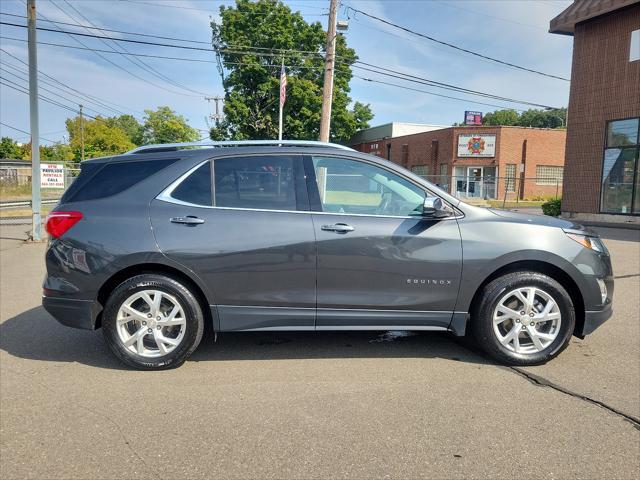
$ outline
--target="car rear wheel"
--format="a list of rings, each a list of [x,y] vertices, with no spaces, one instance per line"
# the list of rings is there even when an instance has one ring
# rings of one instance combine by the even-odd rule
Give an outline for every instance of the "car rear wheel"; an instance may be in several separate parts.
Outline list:
[[[567,346],[575,327],[575,312],[571,298],[562,285],[555,280],[541,273],[525,271],[511,273],[495,279],[484,287],[478,304],[473,312],[472,327],[475,338],[481,348],[498,361],[511,365],[534,365],[544,363],[556,356]]]
[[[135,368],[147,370],[173,368],[181,365],[197,347],[202,337],[204,322],[202,311],[197,300],[191,291],[180,282],[175,279],[160,274],[145,274],[133,277],[120,284],[113,292],[105,305],[102,324],[104,337],[111,350],[124,363]]]

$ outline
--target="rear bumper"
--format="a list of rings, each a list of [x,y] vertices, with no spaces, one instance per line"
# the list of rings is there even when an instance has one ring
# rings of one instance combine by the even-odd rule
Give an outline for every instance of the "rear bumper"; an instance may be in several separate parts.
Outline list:
[[[75,328],[92,330],[96,328],[96,320],[102,308],[97,302],[89,300],[82,300],[54,297],[43,296],[42,301],[43,306],[57,321],[66,326]]]
[[[613,311],[611,303],[608,303],[602,310],[594,311],[586,311],[585,314],[584,324],[581,332],[576,332],[579,337],[583,337],[590,334],[594,331],[599,327],[612,316]]]

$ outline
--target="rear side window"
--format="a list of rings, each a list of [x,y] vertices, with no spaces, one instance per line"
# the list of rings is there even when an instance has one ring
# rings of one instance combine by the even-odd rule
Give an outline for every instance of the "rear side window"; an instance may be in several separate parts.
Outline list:
[[[72,202],[90,200],[108,197],[120,193],[175,162],[176,159],[134,161],[127,161],[115,163],[107,163],[100,169],[95,168],[100,164],[88,164],[82,168],[81,174],[63,198],[62,202]]]
[[[252,156],[250,157],[237,157],[218,159],[214,160],[215,196],[215,206],[226,207],[278,210],[297,210],[294,168],[296,158],[289,156]]]
[[[173,190],[171,197],[191,204],[207,206],[212,206],[212,195],[211,166],[211,162],[208,161],[192,173]]]

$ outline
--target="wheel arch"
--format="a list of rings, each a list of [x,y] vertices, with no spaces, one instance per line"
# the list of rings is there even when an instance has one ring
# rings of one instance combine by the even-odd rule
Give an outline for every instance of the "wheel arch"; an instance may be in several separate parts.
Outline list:
[[[554,264],[540,260],[519,260],[503,265],[495,270],[483,280],[476,290],[468,306],[468,312],[472,321],[472,313],[474,306],[478,304],[479,297],[485,286],[495,279],[509,273],[520,271],[532,271],[544,274],[552,278],[561,284],[567,291],[573,303],[576,317],[576,321],[574,332],[582,332],[585,318],[585,307],[582,293],[577,283],[566,271]]]
[[[162,274],[178,280],[191,290],[198,301],[202,310],[206,323],[215,327],[215,320],[207,296],[199,283],[184,272],[177,268],[165,264],[157,263],[143,263],[128,266],[116,272],[104,282],[98,291],[97,300],[103,307],[112,291],[119,285],[126,280],[137,275],[146,274]],[[95,328],[100,328],[102,323],[102,310],[96,319]]]

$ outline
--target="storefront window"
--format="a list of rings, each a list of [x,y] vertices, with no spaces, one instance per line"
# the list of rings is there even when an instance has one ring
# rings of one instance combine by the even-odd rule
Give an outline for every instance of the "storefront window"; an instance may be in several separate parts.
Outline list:
[[[607,132],[607,147],[615,147],[637,145],[638,143],[638,129],[639,119],[628,119],[609,122]]]
[[[601,209],[602,213],[635,214],[640,214],[640,119],[636,118],[609,122],[607,126],[607,143],[604,153],[602,178]]]

